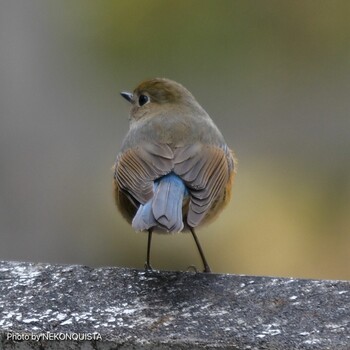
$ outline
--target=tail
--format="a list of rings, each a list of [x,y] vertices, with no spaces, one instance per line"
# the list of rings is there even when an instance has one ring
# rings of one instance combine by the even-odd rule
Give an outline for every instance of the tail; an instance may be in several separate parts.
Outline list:
[[[152,227],[157,227],[168,232],[180,232],[183,228],[182,208],[184,196],[188,193],[184,183],[178,176],[173,173],[171,173],[154,182],[154,196],[144,205],[141,204],[132,222],[132,227],[137,231],[142,231],[147,230]]]

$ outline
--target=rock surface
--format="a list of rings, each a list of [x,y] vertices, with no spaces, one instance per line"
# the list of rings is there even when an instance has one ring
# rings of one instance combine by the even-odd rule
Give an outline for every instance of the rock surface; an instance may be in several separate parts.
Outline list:
[[[147,272],[123,268],[92,268],[74,265],[59,265],[13,262],[0,262],[0,349],[192,349],[335,349],[339,350],[350,349],[350,282],[340,281],[294,279],[180,272]]]

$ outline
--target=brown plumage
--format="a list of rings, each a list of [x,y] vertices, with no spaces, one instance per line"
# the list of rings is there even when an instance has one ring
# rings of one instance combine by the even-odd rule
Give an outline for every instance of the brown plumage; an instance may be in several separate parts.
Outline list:
[[[215,218],[229,201],[235,173],[235,159],[233,153],[227,146],[222,135],[209,116],[188,90],[181,85],[170,80],[158,78],[142,82],[132,93],[121,93],[132,105],[130,115],[130,129],[123,142],[121,151],[117,157],[115,165],[115,196],[117,205],[121,213],[133,226],[136,230],[171,232],[190,230],[194,234],[193,229]],[[183,210],[175,210],[180,206]]]

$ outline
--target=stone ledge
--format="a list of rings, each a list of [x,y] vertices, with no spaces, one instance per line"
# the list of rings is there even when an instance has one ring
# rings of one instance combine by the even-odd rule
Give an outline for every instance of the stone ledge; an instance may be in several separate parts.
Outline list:
[[[57,265],[15,262],[0,262],[0,349],[200,349],[338,349],[350,349],[350,282],[342,281],[312,280],[197,273],[160,271],[148,272],[124,268],[92,268],[74,265]]]

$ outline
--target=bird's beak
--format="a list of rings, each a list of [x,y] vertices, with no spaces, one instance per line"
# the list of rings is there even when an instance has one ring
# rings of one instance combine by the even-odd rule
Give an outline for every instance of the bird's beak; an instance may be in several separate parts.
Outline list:
[[[129,92],[122,92],[120,93],[122,97],[124,97],[127,101],[131,103],[133,102],[132,97],[133,99],[133,94]]]

